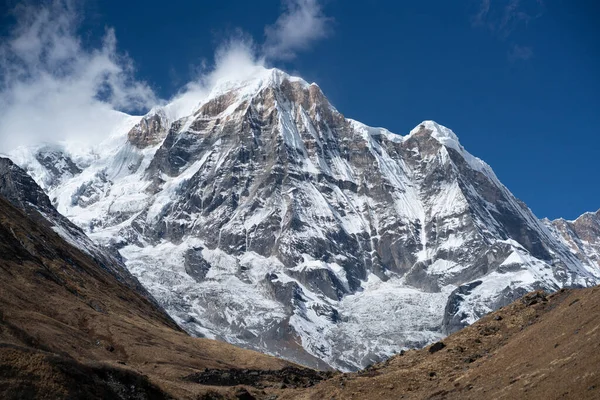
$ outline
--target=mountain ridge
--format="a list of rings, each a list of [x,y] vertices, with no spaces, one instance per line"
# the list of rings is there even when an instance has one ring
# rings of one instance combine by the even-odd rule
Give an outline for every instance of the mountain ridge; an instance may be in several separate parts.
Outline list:
[[[486,313],[536,289],[556,290],[563,286],[590,286],[600,281],[600,266],[590,246],[572,246],[561,232],[540,220],[500,182],[489,166],[466,151],[450,129],[426,120],[404,137],[348,119],[336,110],[317,86],[277,70],[256,69],[232,82],[222,82],[192,107],[173,103],[135,120],[113,137],[75,177],[64,171],[51,179],[44,178],[54,173],[39,164],[40,152],[20,157],[20,163],[40,181],[57,182],[45,187],[59,210],[96,240],[121,252],[129,269],[184,329],[193,334],[227,341],[317,367],[329,366],[350,370],[384,359],[400,349],[425,345],[470,323]]]

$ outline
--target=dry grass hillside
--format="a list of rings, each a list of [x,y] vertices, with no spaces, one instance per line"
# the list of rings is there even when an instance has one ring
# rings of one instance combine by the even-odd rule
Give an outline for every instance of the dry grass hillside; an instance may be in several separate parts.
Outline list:
[[[520,399],[600,399],[600,288],[561,291],[551,295],[535,292],[437,343],[424,349],[409,351],[358,373],[348,374],[319,372],[301,368],[281,360],[219,342],[192,338],[180,330],[167,315],[143,294],[120,282],[85,253],[68,244],[34,216],[29,216],[0,197],[0,398],[5,399],[278,399]]]
[[[278,399],[511,399],[600,399],[600,286],[588,289],[563,290],[551,295],[535,292],[483,318],[475,324],[448,337],[441,342],[420,350],[409,351],[359,373],[339,375],[308,390],[284,394]]]

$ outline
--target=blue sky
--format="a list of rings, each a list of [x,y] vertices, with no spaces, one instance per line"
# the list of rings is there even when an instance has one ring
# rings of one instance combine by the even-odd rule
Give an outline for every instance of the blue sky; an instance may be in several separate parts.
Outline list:
[[[117,48],[106,50],[106,59],[125,70],[121,97],[114,96],[110,103],[118,108],[132,99],[139,100],[139,109],[149,106],[153,100],[170,98],[214,64],[215,51],[234,36],[253,43],[255,56],[267,55],[266,63],[318,83],[332,103],[345,115],[371,125],[384,127],[403,135],[424,119],[432,119],[455,130],[465,148],[491,165],[502,182],[540,217],[573,219],[584,212],[600,208],[600,189],[596,176],[600,168],[600,73],[599,6],[592,1],[528,0],[379,1],[369,2],[333,0],[267,0],[256,2],[229,0],[216,2],[172,0],[168,3],[148,0],[110,1],[88,1],[84,6],[67,6],[73,16],[68,34],[80,41],[78,50],[94,61],[94,49],[106,47],[106,30],[113,27]],[[15,38],[15,14],[3,13],[1,34],[5,43]],[[290,27],[281,25],[287,15],[308,10],[309,17]],[[17,3],[4,1],[6,11]],[[126,69],[121,59],[115,61],[115,54],[126,59]],[[17,12],[17,22],[25,17]],[[81,89],[93,92],[98,87]]]

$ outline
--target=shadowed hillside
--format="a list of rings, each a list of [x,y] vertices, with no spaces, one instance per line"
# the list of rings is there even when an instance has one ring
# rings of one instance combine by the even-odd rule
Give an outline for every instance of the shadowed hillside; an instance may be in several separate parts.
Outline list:
[[[411,350],[356,373],[344,374],[303,369],[281,360],[212,340],[192,338],[182,331],[135,281],[111,255],[101,255],[102,249],[76,248],[55,231],[57,225],[69,228],[57,213],[48,220],[48,202],[24,176],[9,189],[5,175],[2,194],[9,193],[10,202],[0,195],[0,397],[4,399],[271,399],[440,399],[521,398],[544,399],[563,398],[594,399],[600,397],[600,287],[566,290],[549,295],[541,291],[533,292],[439,342],[421,350]],[[89,240],[74,228],[69,237]],[[112,260],[116,265],[103,265]]]

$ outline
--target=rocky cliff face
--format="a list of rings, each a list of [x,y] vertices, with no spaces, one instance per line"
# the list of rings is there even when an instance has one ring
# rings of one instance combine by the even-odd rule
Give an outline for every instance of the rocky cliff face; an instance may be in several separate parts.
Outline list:
[[[552,221],[545,219],[544,222],[554,235],[560,238],[573,254],[581,260],[581,262],[590,265],[600,265],[600,210],[595,213],[589,212],[584,214],[572,222],[563,219],[559,219]]]
[[[188,332],[283,356],[309,365],[353,369],[378,361],[405,347],[421,346],[456,330],[533,289],[554,290],[564,286],[588,286],[600,282],[598,258],[582,257],[553,226],[540,221],[500,183],[489,166],[467,152],[451,130],[427,120],[404,137],[347,119],[330,104],[318,86],[275,70],[259,69],[246,79],[218,84],[207,98],[200,99],[194,112],[182,118],[169,118],[165,107],[133,121],[127,129],[107,142],[88,165],[69,169],[71,175],[46,188],[57,208],[97,241],[121,251],[128,268]],[[40,182],[52,174],[33,154],[19,160]],[[588,230],[595,241],[598,233]]]

